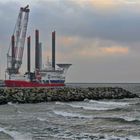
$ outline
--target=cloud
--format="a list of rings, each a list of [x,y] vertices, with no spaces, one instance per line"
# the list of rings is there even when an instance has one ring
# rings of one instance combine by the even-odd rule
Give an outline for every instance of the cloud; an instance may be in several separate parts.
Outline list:
[[[90,5],[96,8],[103,9],[110,9],[111,7],[111,9],[115,7],[118,8],[118,6],[120,6],[124,5],[122,6],[127,5],[133,5],[140,4],[140,1],[138,0],[132,0],[134,1],[130,0],[82,0],[78,1],[74,0],[72,1],[78,4],[83,7],[88,5],[89,6]]]
[[[88,0],[88,4],[91,5],[96,8],[101,9],[107,9],[105,10],[110,9],[111,9],[118,6],[120,4],[119,0],[118,1],[114,0]]]
[[[108,57],[118,57],[128,55],[131,51],[129,46],[122,44],[117,43],[107,40],[93,39],[90,38],[86,39],[83,40],[83,38],[72,36],[62,36],[57,39],[58,41],[56,46],[58,59],[59,61],[66,60],[66,61],[76,59],[82,59],[80,60],[91,58]]]
[[[114,47],[110,47],[100,48],[101,52],[102,52],[108,55],[109,54],[113,55],[112,54],[114,55],[117,54],[121,55],[119,54],[128,54],[129,50],[128,48],[120,46],[112,46]]]
[[[86,7],[82,7],[79,5],[74,4],[74,2],[70,1],[62,1],[64,0],[57,2],[48,2],[44,1],[39,3],[31,9],[31,18],[32,26],[35,27],[39,27],[43,31],[50,32],[49,28],[50,29],[56,29],[59,35],[66,36],[79,36],[84,38],[82,39],[89,38],[99,38],[105,40],[110,40],[118,42],[133,43],[140,40],[140,27],[139,29],[140,21],[140,14],[135,12],[140,7],[127,6],[129,7],[122,6],[117,11],[115,7],[112,11],[107,13],[103,11],[100,12],[94,8],[90,6],[91,4],[84,6]],[[83,1],[83,3],[90,2],[90,0],[88,1]],[[75,1],[75,3],[77,2],[79,1]],[[101,14],[101,12],[103,13],[105,14]],[[43,19],[43,22],[39,22],[42,21]]]
[[[140,4],[140,1],[138,0],[132,0],[134,1],[130,0],[123,0],[121,1],[125,4],[135,5],[136,4]]]
[[[71,46],[77,43],[79,40],[77,37],[67,36],[62,36],[58,38],[58,42],[62,45],[67,46],[65,47],[70,46]]]
[[[113,6],[117,6],[115,5],[120,3],[120,1],[118,0],[119,1],[113,0],[81,0],[79,1],[73,0],[74,2],[82,6],[89,5],[91,5],[98,8],[109,8]]]
[[[129,53],[129,49],[127,48],[122,47],[118,46],[113,46],[111,47],[102,47],[104,48],[97,47],[93,47],[87,48],[80,50],[79,50],[78,54],[82,57],[90,58],[105,57],[116,56],[125,55]]]

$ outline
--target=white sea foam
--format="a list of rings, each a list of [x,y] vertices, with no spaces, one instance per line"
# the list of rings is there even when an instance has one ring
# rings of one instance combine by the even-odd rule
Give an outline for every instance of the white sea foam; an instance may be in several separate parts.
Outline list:
[[[82,104],[84,105],[80,104],[82,105],[78,104],[80,105],[76,104],[69,104],[71,107],[76,108],[81,108],[85,110],[95,110],[100,111],[104,110],[115,109],[113,108],[107,108],[103,107],[99,106],[101,107],[97,106],[88,105]]]
[[[59,139],[57,138],[62,139],[62,138],[65,139],[71,139],[75,140],[76,137],[78,137],[78,139],[83,140],[91,140],[90,136],[95,137],[95,139],[110,140],[118,140],[116,139],[123,140],[127,140],[125,139],[134,140],[140,140],[140,137],[130,136],[123,137],[111,136],[99,134],[95,134],[91,133],[93,134],[89,133],[79,133],[81,134],[67,135],[68,134],[61,135],[63,134],[59,135],[60,134],[52,135],[52,137]],[[103,138],[100,138],[101,137]]]
[[[140,140],[140,137],[129,136],[129,139],[132,140]]]
[[[22,112],[18,110],[17,113],[21,114]]]
[[[140,119],[139,119],[135,117],[121,116],[117,115],[114,115],[110,116],[94,116],[95,119],[113,119],[117,120],[117,118],[119,122],[120,119],[128,122],[139,121],[140,121]]]
[[[61,102],[55,102],[56,105],[65,105],[65,103]]]
[[[86,110],[93,110],[102,111],[115,109],[120,107],[118,106],[109,105],[99,104],[94,104],[83,102],[81,103],[69,103],[68,105],[74,108],[80,108]]]
[[[37,117],[37,120],[42,121],[46,121],[46,119],[45,118]]]
[[[74,102],[70,103],[56,102],[57,105],[68,105],[74,108],[81,108],[85,110],[98,110],[96,111],[100,110],[101,112],[101,110],[105,111],[106,110],[110,110],[118,108],[121,108],[129,105],[129,103],[119,102],[104,101],[98,101],[90,100],[89,102],[85,101],[87,102]]]
[[[83,118],[94,118],[90,115],[84,115],[76,113],[72,113],[63,111],[59,111],[55,110],[53,111],[56,115],[60,115],[64,117],[70,117]]]
[[[98,105],[98,106],[97,105],[92,105],[93,104],[85,103],[84,101],[83,103],[80,103],[79,104],[75,102],[75,103],[73,102],[73,103],[61,103],[61,102],[56,102],[56,104],[59,104],[59,105],[67,105],[73,107],[73,108],[80,108],[85,110],[109,110],[109,109],[114,109],[114,108],[107,108],[107,107],[104,107],[100,105],[100,106]],[[116,107],[115,108],[116,108]]]
[[[127,121],[132,122],[130,121],[135,121],[137,119],[135,118],[130,117],[124,116],[126,117],[120,117]]]
[[[124,117],[120,117],[129,122],[134,121],[140,121],[140,118],[135,117],[131,117],[125,116]]]
[[[5,128],[0,128],[0,132],[1,131],[9,135],[13,138],[15,139],[13,140],[32,140],[32,139],[31,135],[26,133],[27,134],[23,133],[20,133],[16,131],[10,131]]]
[[[106,105],[111,105],[115,106],[113,105],[118,106],[125,106],[130,104],[125,102],[120,102],[106,101],[99,101],[91,100],[88,102],[92,103]]]
[[[16,108],[18,107],[18,104],[10,102],[8,102],[8,105],[13,106]]]
[[[11,102],[6,103],[9,105],[13,105],[13,103]]]

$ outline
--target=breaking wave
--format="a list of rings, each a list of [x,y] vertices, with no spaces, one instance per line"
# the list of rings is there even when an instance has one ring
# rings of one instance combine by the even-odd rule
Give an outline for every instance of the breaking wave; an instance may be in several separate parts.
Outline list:
[[[117,116],[109,117],[110,116],[107,116],[103,117],[94,117],[94,119],[102,119],[110,121],[116,121],[122,123],[133,123],[140,124],[140,119],[133,118],[129,117],[125,117],[119,116],[121,117]]]
[[[61,102],[55,102],[56,105],[65,105],[67,103]]]
[[[89,100],[90,103],[100,104],[105,105],[111,105],[115,106],[113,105],[118,106],[125,106],[130,104],[125,102],[120,102],[106,101],[101,101]]]
[[[107,116],[98,116],[86,115],[75,113],[68,112],[64,111],[59,111],[55,110],[53,111],[56,115],[60,115],[64,117],[79,118],[85,119],[83,118],[88,119],[102,119],[110,121],[115,121],[125,123],[138,123],[136,124],[140,123],[140,119],[139,118],[135,118],[124,116],[126,117],[122,116],[111,116],[113,117]]]
[[[68,117],[79,118],[89,118],[87,119],[94,118],[92,116],[88,115],[83,115],[76,113],[72,113],[63,111],[59,111],[55,110],[53,111],[56,115],[60,115],[64,117]]]
[[[39,117],[35,118],[40,121],[48,121],[44,118]]]
[[[99,107],[88,105],[80,105],[76,104],[78,105],[74,104],[69,104],[71,107],[76,108],[80,108],[86,110],[95,110],[100,111],[111,110],[115,108],[111,108]]]
[[[88,101],[80,102],[74,102],[68,103],[60,102],[56,102],[57,105],[66,105],[70,106],[74,108],[80,108],[86,110],[95,110],[100,111],[113,110],[117,109],[118,110],[127,106],[129,106],[129,103],[120,102],[116,102],[106,101],[107,102],[103,101],[98,101],[90,100],[87,102]]]
[[[30,134],[20,133],[16,131],[10,131],[5,129],[7,128],[0,128],[0,132],[2,132],[10,136],[11,137],[15,140],[32,140],[32,138]]]

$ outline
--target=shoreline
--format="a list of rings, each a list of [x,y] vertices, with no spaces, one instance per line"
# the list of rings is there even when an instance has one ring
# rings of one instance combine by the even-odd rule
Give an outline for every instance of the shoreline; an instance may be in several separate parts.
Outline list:
[[[58,87],[56,88],[0,88],[0,105],[7,104],[8,102],[15,103],[34,103],[47,102],[58,101],[63,102],[78,101],[82,101],[86,99],[93,100],[111,99],[115,99],[134,98],[140,98],[138,95],[131,92],[122,88],[118,87],[93,87],[95,88],[90,87],[86,88],[70,87]]]

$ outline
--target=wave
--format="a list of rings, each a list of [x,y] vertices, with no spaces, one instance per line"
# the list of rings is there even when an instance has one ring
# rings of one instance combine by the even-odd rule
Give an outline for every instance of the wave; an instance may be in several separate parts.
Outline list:
[[[126,137],[122,137],[110,136],[105,136],[107,137],[103,140],[140,140],[140,137],[130,136]]]
[[[67,103],[61,102],[55,102],[56,105],[65,105]]]
[[[123,108],[121,106],[113,105],[115,106],[111,105],[97,104],[86,103],[82,102],[84,103],[80,102],[82,103],[70,103],[66,104],[74,108],[80,108],[85,110],[89,110],[104,111],[111,111],[120,110]]]
[[[6,103],[9,105],[13,105],[13,103],[11,102]]]
[[[53,112],[57,115],[60,115],[64,117],[80,118],[91,119],[104,119],[110,121],[116,121],[122,123],[133,123],[140,124],[140,118],[131,117],[123,116],[111,116],[113,117],[107,116],[100,116],[86,115],[75,113],[63,111],[54,110]]]
[[[120,102],[116,102],[106,101],[107,102],[103,101],[97,101],[91,100],[87,101],[87,100],[83,102],[73,102],[69,103],[59,102],[54,103],[57,105],[63,105],[61,106],[65,105],[70,106],[74,108],[80,108],[86,110],[90,110],[105,111],[110,110],[112,111],[119,110],[127,106],[129,106],[129,103]]]
[[[105,105],[110,105],[121,106],[125,106],[130,104],[125,102],[120,102],[106,101],[101,101],[89,100],[90,103],[93,103]]]
[[[140,137],[130,136],[129,135],[129,139],[132,140],[140,140]]]
[[[32,140],[32,138],[30,134],[26,134],[20,133],[16,131],[10,131],[5,128],[0,128],[0,131],[5,133],[6,134],[7,134],[15,140]]]
[[[132,122],[139,122],[140,124],[140,118],[135,118],[124,116],[126,117],[122,117],[125,121]]]
[[[11,106],[18,107],[17,105],[19,104],[16,103],[8,102],[7,104]]]
[[[113,108],[113,109],[109,109],[108,111],[121,111],[122,110],[122,108]],[[129,111],[129,109],[125,109],[125,111]],[[123,110],[124,110],[124,109]]]
[[[18,107],[19,107],[17,103],[8,102],[7,104],[10,106],[14,106],[13,107],[18,109]]]
[[[36,119],[40,121],[46,121],[46,119],[45,118],[37,117]]]
[[[99,140],[99,139],[106,140],[140,140],[140,137],[130,136],[126,136],[128,137],[124,136],[124,137],[122,136],[119,137],[119,136],[112,135],[112,136],[105,134],[105,135],[97,133],[93,134],[94,133],[82,133],[72,134],[71,132],[67,131],[65,134],[65,131],[62,135],[62,133],[54,135],[50,135],[51,138],[60,139],[73,139],[71,140],[75,139],[73,140],[77,139],[84,140],[94,139]]]
[[[79,105],[73,104],[69,104],[71,107],[76,108],[80,108],[86,110],[93,110],[102,111],[111,110],[115,108],[111,108],[99,107],[88,105],[90,106],[86,105]]]
[[[115,106],[115,108],[109,107],[95,106],[91,104],[87,103],[82,102],[84,103],[78,103],[80,104],[76,103],[72,102],[74,103],[65,103],[61,102],[63,103],[59,102],[56,102],[57,105],[67,105],[74,108],[78,108],[86,110],[95,110],[99,111],[112,110],[116,108]]]
[[[121,102],[105,101],[101,101],[91,100],[85,99],[84,102],[89,103],[87,102],[92,103],[98,104],[109,105],[115,105],[118,106],[116,105],[120,106],[124,106],[129,105],[129,103]],[[62,105],[68,104],[70,103],[60,102],[55,102],[55,104]]]
[[[139,106],[140,104],[140,102],[138,102],[132,105],[136,105]]]
[[[98,117],[94,117],[94,119],[103,119],[111,121],[116,121],[122,123],[133,123],[140,124],[140,119],[128,117],[116,116],[111,117],[107,116],[101,117],[96,116]]]
[[[7,104],[10,106],[11,106],[15,108],[18,114],[19,114],[23,113],[19,110],[19,107],[17,103],[8,102]]]
[[[63,111],[59,111],[55,110],[53,111],[56,115],[60,115],[64,117],[68,117],[79,118],[88,118],[86,119],[94,118],[92,116],[88,115],[83,115],[76,113],[72,113]]]

